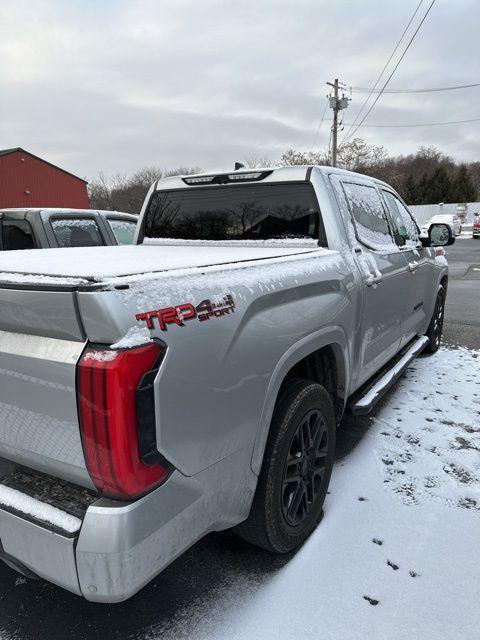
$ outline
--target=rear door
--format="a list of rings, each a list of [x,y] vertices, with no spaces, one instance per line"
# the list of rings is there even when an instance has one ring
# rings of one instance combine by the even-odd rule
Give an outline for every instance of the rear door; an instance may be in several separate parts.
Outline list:
[[[351,181],[347,179],[340,181],[348,204],[355,236],[354,251],[363,281],[363,307],[360,319],[359,337],[361,342],[358,356],[360,360],[359,385],[363,383],[397,353],[400,347],[403,315],[405,303],[407,267],[404,256],[395,241],[389,220],[380,194],[374,182],[355,178]]]
[[[433,249],[422,247],[419,237],[419,228],[406,206],[392,190],[382,187],[381,191],[390,215],[394,234],[395,240],[405,260],[407,271],[407,290],[403,321],[401,347],[417,335],[424,333],[428,324],[432,312],[433,302],[436,293],[432,286],[434,282],[435,258]]]

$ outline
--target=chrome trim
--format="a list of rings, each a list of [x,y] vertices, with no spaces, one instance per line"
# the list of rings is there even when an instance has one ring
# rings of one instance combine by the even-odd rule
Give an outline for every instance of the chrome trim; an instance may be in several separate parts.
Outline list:
[[[84,348],[84,342],[79,342],[26,334],[17,333],[0,330],[0,353],[45,360],[52,362],[57,362],[75,364],[78,360]]]

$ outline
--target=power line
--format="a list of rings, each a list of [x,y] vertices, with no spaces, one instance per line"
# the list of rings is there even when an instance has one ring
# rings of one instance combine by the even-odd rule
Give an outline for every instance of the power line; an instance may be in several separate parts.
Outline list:
[[[324,120],[325,116],[328,106],[328,97],[326,100],[324,109],[322,114],[321,119],[316,131],[310,150],[311,151],[315,145],[319,133]]]
[[[351,134],[349,136],[354,136],[355,134],[362,125],[378,101],[388,84],[410,47],[432,8],[436,0],[432,0],[429,6],[422,19],[415,30],[407,45],[399,59],[382,87],[382,88],[369,108],[367,112]],[[345,142],[348,138],[348,134],[344,140]]]
[[[398,128],[419,127],[423,127],[440,126],[458,124],[477,122],[480,121],[480,118],[473,118],[464,120],[452,121],[429,123],[401,124],[368,124],[363,126],[370,128]]]
[[[468,84],[454,86],[418,89],[393,89],[382,92],[388,94],[398,94],[419,93],[438,92],[469,88],[478,87],[480,86],[480,83],[474,83]],[[367,88],[355,87],[351,87],[351,91],[359,93],[380,93],[380,90],[375,88],[375,87],[371,89]]]
[[[369,94],[360,109],[355,118],[353,123],[345,135],[343,141],[347,139],[352,129],[355,125],[363,112],[370,98],[375,91],[378,84],[380,80],[387,68],[395,54],[403,39],[422,4],[424,0],[420,0],[417,6],[405,28],[400,38],[397,42],[392,52],[381,71],[376,80],[373,87],[369,92]]]

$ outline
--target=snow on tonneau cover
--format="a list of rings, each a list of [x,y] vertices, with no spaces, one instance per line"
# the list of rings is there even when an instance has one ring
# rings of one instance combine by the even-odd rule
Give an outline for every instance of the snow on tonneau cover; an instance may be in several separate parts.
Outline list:
[[[299,245],[290,241],[284,244],[265,242],[222,242],[211,244],[190,242],[172,243],[167,241],[161,244],[153,241],[149,244],[112,247],[94,247],[55,249],[40,252],[32,250],[3,252],[0,256],[0,282],[43,284],[85,284],[89,282],[99,282],[115,277],[186,268],[202,267],[221,264],[279,257],[298,254],[314,250],[319,247],[316,243],[303,240]]]
[[[319,247],[315,240],[300,241],[180,242],[146,240],[144,245],[15,251],[0,253],[0,456],[88,487],[93,486],[86,469],[78,423],[75,381],[76,366],[86,340],[125,348],[150,341],[152,334],[158,336],[158,323],[151,330],[137,316],[149,311],[187,303],[198,304],[207,298],[217,301],[232,293],[237,312],[230,316],[228,326],[216,323],[201,323],[207,332],[228,329],[218,341],[219,358],[241,322],[243,314],[252,302],[284,288],[287,280],[294,286],[300,282],[317,282],[321,271],[330,270],[343,262],[339,252]],[[171,344],[189,334],[190,330],[186,333],[170,331],[160,336]]]

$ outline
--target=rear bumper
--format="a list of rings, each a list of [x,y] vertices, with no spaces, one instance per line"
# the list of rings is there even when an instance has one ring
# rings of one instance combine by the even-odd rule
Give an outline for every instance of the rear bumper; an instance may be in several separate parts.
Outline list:
[[[89,600],[100,602],[119,602],[130,597],[204,533],[208,523],[197,514],[203,494],[191,479],[187,479],[177,473],[170,478],[166,484],[139,500],[125,504],[101,498],[88,507],[79,531],[70,534],[37,519],[29,513],[12,512],[6,507],[0,509],[0,557],[14,568],[26,574],[32,573]]]
[[[210,525],[204,509],[204,494],[192,479],[175,472],[165,484],[143,498],[132,503],[120,504],[110,500],[100,500],[87,510],[76,546],[76,564],[80,591],[86,599],[99,602],[120,602],[132,596],[194,542],[205,534]]]
[[[14,514],[0,505],[0,557],[19,570],[37,575],[91,601],[110,603],[123,601],[131,597],[188,548],[208,532],[233,526],[247,517],[256,484],[256,477],[249,468],[251,452],[247,447],[193,477],[186,477],[176,470],[166,483],[135,502],[126,503],[100,498],[85,508],[78,531],[71,534],[32,520],[28,515]]]
[[[6,556],[12,559],[13,563],[7,561],[12,567],[25,573],[25,569],[38,576],[46,579],[80,596],[81,590],[78,580],[75,559],[75,539],[54,532],[36,523],[30,521],[20,516],[0,509],[0,539],[2,547],[2,560]]]

